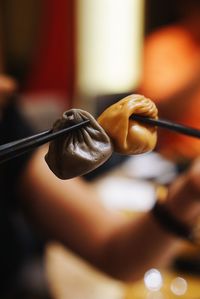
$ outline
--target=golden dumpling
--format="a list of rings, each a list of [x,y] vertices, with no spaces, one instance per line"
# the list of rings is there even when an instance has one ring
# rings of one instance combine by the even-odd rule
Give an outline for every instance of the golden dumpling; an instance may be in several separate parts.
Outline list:
[[[84,126],[57,138],[50,143],[48,152],[45,157],[45,159],[49,167],[56,176],[61,179],[69,179],[77,176],[81,176],[93,170],[103,164],[111,155],[113,150],[110,138],[90,113],[80,109],[72,109],[65,112],[61,118],[54,123],[53,128],[53,133],[59,130],[73,125],[88,119],[91,121]]]
[[[114,146],[114,150],[122,154],[139,154],[153,150],[156,144],[157,140],[157,132],[156,128],[146,124],[140,123],[136,121],[131,119],[131,115],[139,115],[156,119],[158,115],[157,109],[154,103],[150,99],[146,98],[142,95],[134,94],[126,97],[108,108],[99,116],[98,121],[99,123],[110,137],[112,141]]]

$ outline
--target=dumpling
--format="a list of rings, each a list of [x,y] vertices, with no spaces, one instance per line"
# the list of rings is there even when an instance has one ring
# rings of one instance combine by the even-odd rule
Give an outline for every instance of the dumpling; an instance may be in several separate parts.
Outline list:
[[[91,121],[84,126],[56,139],[50,143],[48,152],[45,157],[45,159],[49,167],[56,176],[61,179],[69,179],[74,177],[83,175],[95,169],[105,162],[111,155],[113,150],[112,148],[112,144],[109,137],[90,113],[80,109],[72,109],[65,112],[64,113],[61,119],[57,120],[53,126],[53,130],[54,132],[82,121],[88,119]]]
[[[114,149],[118,153],[131,155],[134,154],[139,154],[153,150],[156,144],[157,140],[157,130],[156,128],[146,124],[140,123],[131,119],[130,116],[135,114],[155,119],[158,117],[158,113],[157,109],[155,105],[150,99],[146,98],[142,95],[134,94],[135,95],[130,95],[109,107],[97,118],[99,123],[110,137],[113,143]]]

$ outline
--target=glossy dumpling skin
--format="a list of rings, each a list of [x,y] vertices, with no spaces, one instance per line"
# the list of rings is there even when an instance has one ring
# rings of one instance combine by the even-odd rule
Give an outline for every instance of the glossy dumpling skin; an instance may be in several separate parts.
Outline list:
[[[153,150],[156,144],[157,140],[157,131],[155,127],[140,123],[136,121],[130,119],[130,116],[135,114],[144,116],[156,119],[158,117],[158,113],[157,109],[155,105],[150,99],[146,98],[142,95],[134,94],[135,95],[130,95],[119,101],[106,109],[98,118],[99,123],[110,137],[113,143],[114,149],[118,153],[130,155],[135,154],[139,154],[147,152]]]
[[[58,178],[63,179],[69,179],[74,177],[83,175],[95,169],[105,162],[111,155],[113,151],[112,145],[109,137],[90,113],[80,109],[72,109],[65,112],[64,113],[61,119],[57,120],[53,126],[53,130],[54,132],[58,130],[75,124],[87,119],[91,121],[84,126],[56,139],[50,143],[48,152],[45,157],[45,159],[49,167]]]

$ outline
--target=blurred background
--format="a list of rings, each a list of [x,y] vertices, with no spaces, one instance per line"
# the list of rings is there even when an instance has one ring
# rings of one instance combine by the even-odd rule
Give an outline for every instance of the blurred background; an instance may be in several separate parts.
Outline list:
[[[0,70],[17,80],[19,103],[22,111],[35,130],[39,131],[50,128],[53,122],[63,111],[73,107],[84,108],[96,116],[112,103],[131,93],[141,93],[155,101],[159,108],[160,116],[195,127],[200,128],[199,106],[200,100],[200,5],[198,0],[187,1],[171,0],[165,1],[151,0],[7,0],[0,0]],[[156,151],[152,154],[128,160],[122,157],[116,156],[98,172],[98,177],[94,172],[85,179],[94,180],[94,184],[110,208],[117,209],[131,215],[145,211],[151,208],[158,194],[162,197],[167,192],[165,188],[177,174],[188,166],[193,158],[200,154],[200,141],[162,131],[159,135]],[[47,248],[46,259],[46,268],[53,298],[136,298],[176,298],[181,291],[184,298],[198,298],[200,292],[198,279],[192,280],[188,273],[200,271],[199,260],[195,260],[197,266],[194,270],[194,260],[186,259],[176,264],[178,270],[187,267],[187,280],[195,291],[189,291],[188,296],[176,286],[169,288],[175,274],[167,273],[167,286],[161,294],[160,288],[151,294],[152,288],[142,282],[133,289],[103,276],[58,245],[53,244]],[[185,283],[183,287],[186,293]],[[129,200],[134,197],[135,201]]]
[[[142,52],[144,37],[152,31],[177,19],[176,7],[172,1],[164,1],[161,5],[160,1],[129,0],[123,1],[98,1],[42,0],[17,1],[13,0],[1,0],[1,51],[3,55],[3,68],[5,72],[16,78],[19,83],[19,90],[21,94],[30,94],[29,101],[43,100],[48,98],[54,100],[58,105],[63,103],[66,107],[73,106],[76,101],[81,101],[81,106],[87,106],[89,110],[94,109],[96,96],[119,94],[133,92],[139,85],[141,76]]]

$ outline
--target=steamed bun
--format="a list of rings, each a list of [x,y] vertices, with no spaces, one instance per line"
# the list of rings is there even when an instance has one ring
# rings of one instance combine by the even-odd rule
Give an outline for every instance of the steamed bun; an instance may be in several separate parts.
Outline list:
[[[134,94],[128,96],[107,108],[98,118],[98,123],[102,126],[113,142],[114,150],[119,153],[128,155],[145,153],[153,150],[156,144],[157,140],[157,129],[149,125],[141,123],[131,119],[131,115],[139,115],[155,119],[158,117],[158,112],[156,107],[154,103],[149,99],[144,97],[143,95]]]

